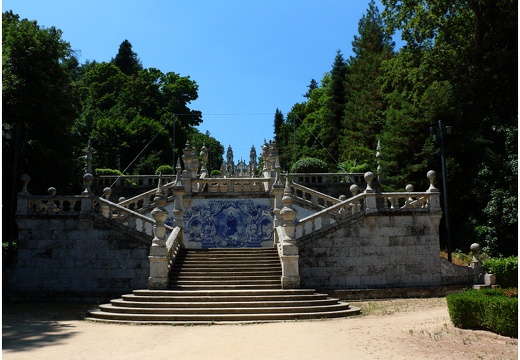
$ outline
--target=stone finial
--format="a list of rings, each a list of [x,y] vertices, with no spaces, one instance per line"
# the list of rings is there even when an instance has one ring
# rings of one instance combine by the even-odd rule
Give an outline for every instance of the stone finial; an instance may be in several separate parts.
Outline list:
[[[408,192],[414,192],[414,186],[412,184],[408,184],[407,186],[406,184],[405,191]]]
[[[360,191],[359,187],[357,186],[359,185],[354,184],[350,186],[350,190],[353,196],[356,196]]]
[[[372,192],[374,191],[372,187],[372,182],[374,178],[374,174],[371,172],[367,172],[364,174],[364,178],[367,184],[367,186],[365,192]]]
[[[439,192],[439,189],[435,187],[434,182],[436,178],[436,172],[433,170],[431,170],[427,172],[427,177],[430,182],[430,185],[427,191],[428,192]]]
[[[472,245],[471,243],[470,249],[473,255],[471,263],[472,262],[480,262],[479,258],[478,258],[481,248],[479,244],[477,243],[473,243]]]
[[[173,186],[174,188],[179,187],[180,187],[184,188],[181,180],[181,176],[182,168],[180,163],[180,159],[177,160],[176,170],[176,174],[175,181]]]
[[[21,175],[20,179],[23,185],[22,189],[19,194],[19,195],[24,196],[28,196],[32,195],[28,192],[27,186],[30,181],[30,177],[28,174],[24,174],[22,175]]]
[[[205,140],[201,149],[200,154],[202,160],[201,173],[206,173],[206,176],[209,177],[208,171],[206,166],[208,159],[208,150],[206,146],[205,145]]]
[[[109,187],[105,187],[103,190],[103,196],[108,200],[112,192],[111,188]]]
[[[90,173],[86,173],[83,177],[84,188],[83,195],[86,195],[91,193],[91,191],[90,187],[93,180],[93,175]]]
[[[56,188],[54,187],[49,187],[47,191],[50,196],[55,196],[57,192]]]
[[[275,180],[273,186],[274,188],[275,184],[277,186],[283,186],[283,185],[280,178],[281,166],[280,166],[278,157],[276,158],[275,169]]]

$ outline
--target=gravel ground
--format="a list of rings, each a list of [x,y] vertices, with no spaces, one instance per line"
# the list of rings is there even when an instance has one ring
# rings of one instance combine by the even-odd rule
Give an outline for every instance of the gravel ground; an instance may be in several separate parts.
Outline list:
[[[433,298],[359,302],[352,304],[363,308],[363,315],[347,318],[338,319],[240,325],[161,326],[126,325],[95,323],[82,320],[89,306],[74,304],[52,304],[4,303],[2,311],[2,356],[4,360],[25,359],[89,359],[131,360],[136,359],[299,359],[459,359],[518,359],[518,340],[479,330],[462,330],[454,327],[451,323],[444,298]]]

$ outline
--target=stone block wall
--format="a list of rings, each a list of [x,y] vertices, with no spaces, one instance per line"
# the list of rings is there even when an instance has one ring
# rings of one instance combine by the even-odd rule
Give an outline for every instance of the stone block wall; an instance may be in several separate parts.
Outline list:
[[[316,234],[301,240],[299,244],[301,287],[320,289],[350,289],[437,286],[442,284],[438,234],[440,214],[426,213],[380,214],[361,218],[356,221],[337,225],[334,230],[322,235]]]
[[[11,296],[53,298],[60,297],[79,300],[112,298],[139,288],[146,288],[149,274],[149,262],[148,257],[150,244],[88,221],[79,222],[77,217],[66,218],[65,217],[24,220],[17,220],[21,229],[18,242],[18,257],[16,265],[9,276],[4,276],[4,290]]]

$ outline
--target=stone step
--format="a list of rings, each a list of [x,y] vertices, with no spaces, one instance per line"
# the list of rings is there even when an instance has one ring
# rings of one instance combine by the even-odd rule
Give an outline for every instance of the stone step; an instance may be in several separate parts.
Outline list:
[[[282,295],[280,296],[293,295],[311,295],[315,294],[315,289],[268,289],[270,290],[262,289],[263,290],[258,289],[226,290],[222,289],[204,290],[195,290],[191,291],[183,290],[157,290],[141,289],[139,290],[134,290],[132,295],[139,296],[186,296],[188,297],[201,296],[273,296]]]
[[[281,289],[280,280],[275,284],[256,284],[252,283],[246,284],[195,284],[192,285],[188,284],[172,284],[167,288],[174,290],[231,290],[240,289],[244,290],[249,289]]]
[[[282,298],[278,300],[265,300],[251,299],[247,301],[239,301],[239,299],[226,299],[223,301],[213,298],[200,299],[200,301],[193,301],[193,299],[184,298],[182,299],[174,299],[171,301],[137,301],[140,299],[135,299],[123,298],[111,300],[112,306],[146,308],[219,308],[242,307],[246,308],[267,307],[305,307],[311,305],[334,305],[338,303],[337,299],[316,297],[303,300],[298,299]]]
[[[260,314],[256,313],[246,314],[158,314],[147,314],[117,313],[99,310],[91,310],[87,319],[98,322],[103,321],[121,323],[148,324],[206,324],[238,322],[242,323],[253,322],[266,322],[283,321],[303,319],[317,319],[343,317],[359,314],[360,309],[356,307],[349,307],[348,309],[344,309],[333,311],[305,312],[285,312]]]
[[[275,307],[271,306],[255,307],[244,307],[240,306],[224,307],[203,307],[197,306],[196,308],[174,307],[131,307],[115,306],[112,304],[104,304],[99,306],[100,310],[106,312],[128,314],[153,314],[182,315],[186,314],[191,315],[197,314],[218,315],[247,314],[267,314],[291,312],[292,313],[316,313],[320,312],[345,310],[349,309],[350,305],[336,302],[336,304],[319,305],[317,304],[308,304],[305,306],[290,306]]]
[[[177,276],[177,277],[184,276],[204,276],[208,277],[227,276],[233,275],[238,277],[255,276],[279,276],[282,274],[281,269],[270,269],[252,270],[242,269],[238,271],[231,269],[227,269],[216,271],[209,269],[202,269],[193,268],[189,269],[180,269],[177,271],[170,273],[170,278]]]
[[[187,274],[176,274],[170,276],[170,281],[175,281],[176,283],[190,281],[237,281],[246,282],[269,281],[273,281],[280,282],[280,276],[276,274],[274,275],[257,275],[259,274],[250,275],[230,273],[222,273],[223,275],[212,274],[206,275],[199,275],[197,274],[189,273]]]
[[[91,320],[109,322],[145,324],[202,324],[244,322],[262,322],[341,317],[357,314],[360,309],[330,298],[325,294],[318,294],[312,289],[281,289],[281,267],[276,249],[225,249],[193,250],[181,249],[171,269],[169,276],[169,290],[137,290],[89,312]]]

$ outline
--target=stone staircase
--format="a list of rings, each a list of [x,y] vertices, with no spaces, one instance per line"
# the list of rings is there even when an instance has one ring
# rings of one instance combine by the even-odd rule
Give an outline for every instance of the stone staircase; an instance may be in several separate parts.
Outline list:
[[[340,317],[358,314],[360,309],[309,289],[281,289],[281,268],[276,249],[233,249],[181,250],[170,272],[170,285],[168,290],[135,290],[132,294],[124,295],[119,299],[112,300],[109,304],[100,305],[98,309],[89,311],[89,320],[97,321],[148,324],[194,324],[263,322]]]

